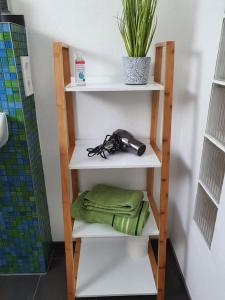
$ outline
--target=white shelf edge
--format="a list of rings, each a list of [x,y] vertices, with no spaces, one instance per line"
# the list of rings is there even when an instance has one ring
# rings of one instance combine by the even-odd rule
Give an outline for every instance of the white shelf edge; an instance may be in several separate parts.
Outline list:
[[[112,226],[108,225],[93,223],[89,223],[81,221],[77,221],[75,220],[73,227],[72,237],[73,239],[80,238],[95,238],[116,237],[130,237],[130,235],[118,232],[119,231],[114,230]],[[150,205],[149,206],[150,215],[143,229],[142,236],[148,236],[154,238],[159,236],[159,230],[158,228],[152,211]],[[147,192],[144,192],[144,200],[148,202]]]
[[[218,204],[219,205],[217,201],[216,202],[216,198],[215,200],[214,197],[209,190],[202,181],[202,180],[199,179],[199,183],[200,185],[209,197],[215,206],[218,208]]]
[[[76,295],[78,297],[124,296],[139,295],[156,295],[157,291],[149,258],[148,255],[138,258],[134,258],[130,257],[126,249],[126,241],[122,238],[112,238],[104,239],[100,238],[94,239],[82,239],[81,244],[81,250],[79,262],[77,282]]]
[[[95,81],[87,82],[87,84],[83,86],[79,86],[74,84],[75,83],[69,83],[69,84],[65,86],[65,91],[68,92],[96,92],[119,91],[117,92],[126,91],[160,91],[164,90],[164,86],[163,84],[152,81],[151,81],[145,85],[127,85],[122,82],[120,79],[116,81],[109,81],[111,80],[105,81],[106,80],[100,81]]]
[[[214,79],[213,82],[214,84],[222,86],[225,86],[225,81],[221,80],[218,80]]]
[[[205,133],[205,137],[218,148],[225,153],[225,146],[215,138],[210,135],[211,134]]]
[[[90,140],[76,140],[76,145],[69,164],[69,170],[76,169],[80,170],[95,169],[115,169],[146,168],[161,168],[161,163],[153,149],[150,144],[149,139],[141,139],[142,142],[147,145],[145,153],[141,156],[137,156],[134,154],[125,152],[117,153],[110,155],[106,160],[99,156],[88,157],[86,149],[100,144],[103,142],[99,140]]]

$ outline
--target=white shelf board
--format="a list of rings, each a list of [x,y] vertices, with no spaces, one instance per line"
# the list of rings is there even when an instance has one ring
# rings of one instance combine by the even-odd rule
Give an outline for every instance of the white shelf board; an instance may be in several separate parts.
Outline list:
[[[130,258],[126,251],[126,240],[123,238],[108,238],[104,239],[100,238],[96,238],[82,239],[77,282],[76,297],[90,297],[111,296],[134,295],[155,295],[157,292],[148,256],[140,258]]]
[[[109,225],[93,223],[89,223],[81,221],[75,220],[73,228],[73,232],[72,235],[73,239],[78,238],[84,238],[111,237],[116,237],[129,236],[129,235],[122,233],[119,232],[113,229],[113,227]],[[150,215],[143,229],[142,236],[158,237],[159,235],[159,231],[156,223],[154,217],[153,213],[150,206]],[[147,193],[145,191],[144,196],[145,194],[145,200],[148,201],[147,197]]]
[[[206,133],[205,136],[208,140],[221,150],[225,153],[225,146],[215,138],[211,136],[212,135]]]
[[[217,201],[209,190],[201,180],[199,180],[199,183],[203,189],[212,201],[217,208],[218,206],[218,202]]]
[[[221,80],[213,80],[213,83],[218,85],[225,86],[225,81]]]
[[[100,156],[88,157],[88,153],[86,149],[90,147],[94,147],[102,143],[102,141],[96,140],[77,140],[76,143],[75,149],[71,158],[69,166],[70,169],[106,169],[111,168],[109,169],[116,168],[156,168],[161,167],[161,163],[150,145],[148,140],[142,140],[146,145],[146,151],[142,156],[138,156],[132,153],[120,152],[110,155],[105,159]]]
[[[71,78],[71,83],[69,84],[65,87],[65,91],[70,92],[98,92],[117,91],[151,91],[158,90],[156,91],[164,90],[164,86],[161,84],[151,81],[145,85],[127,85],[123,83],[123,79],[122,78],[114,77],[97,77],[95,78],[90,78],[84,86],[79,86],[74,83],[74,78]]]

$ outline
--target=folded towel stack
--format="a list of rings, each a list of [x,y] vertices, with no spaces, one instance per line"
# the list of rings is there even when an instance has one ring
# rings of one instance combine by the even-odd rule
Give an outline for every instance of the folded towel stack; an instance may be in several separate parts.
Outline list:
[[[123,233],[136,236],[141,235],[144,226],[149,216],[149,206],[147,201],[143,201],[143,192],[123,189],[106,185],[100,184],[94,187],[91,191],[86,191],[80,194],[78,198],[72,203],[71,214],[73,218],[91,223],[109,224],[116,230]]]

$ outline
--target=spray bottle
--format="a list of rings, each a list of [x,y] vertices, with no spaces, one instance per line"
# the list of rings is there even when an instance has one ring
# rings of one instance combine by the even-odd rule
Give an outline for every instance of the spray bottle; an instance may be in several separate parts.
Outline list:
[[[85,66],[85,61],[83,57],[79,52],[75,57],[75,81],[76,85],[86,85],[86,81]]]

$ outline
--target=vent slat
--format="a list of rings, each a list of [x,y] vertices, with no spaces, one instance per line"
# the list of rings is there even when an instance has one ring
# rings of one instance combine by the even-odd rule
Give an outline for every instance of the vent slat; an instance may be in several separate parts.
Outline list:
[[[217,59],[216,71],[215,78],[219,80],[225,80],[225,20],[223,23],[221,38],[220,43],[220,48]]]
[[[210,104],[208,117],[207,126],[206,132],[224,145],[225,145],[225,87],[214,84],[213,86]]]
[[[217,213],[217,208],[213,202],[211,200],[207,194],[199,184],[196,200],[196,204],[194,216],[194,219],[197,225],[203,236],[209,247],[211,246],[212,238],[213,236],[216,219]]]
[[[200,173],[200,180],[204,185],[213,197],[217,203],[219,203],[222,189],[225,170],[225,153],[214,145],[207,139],[205,139],[203,147],[203,151],[202,158]]]

